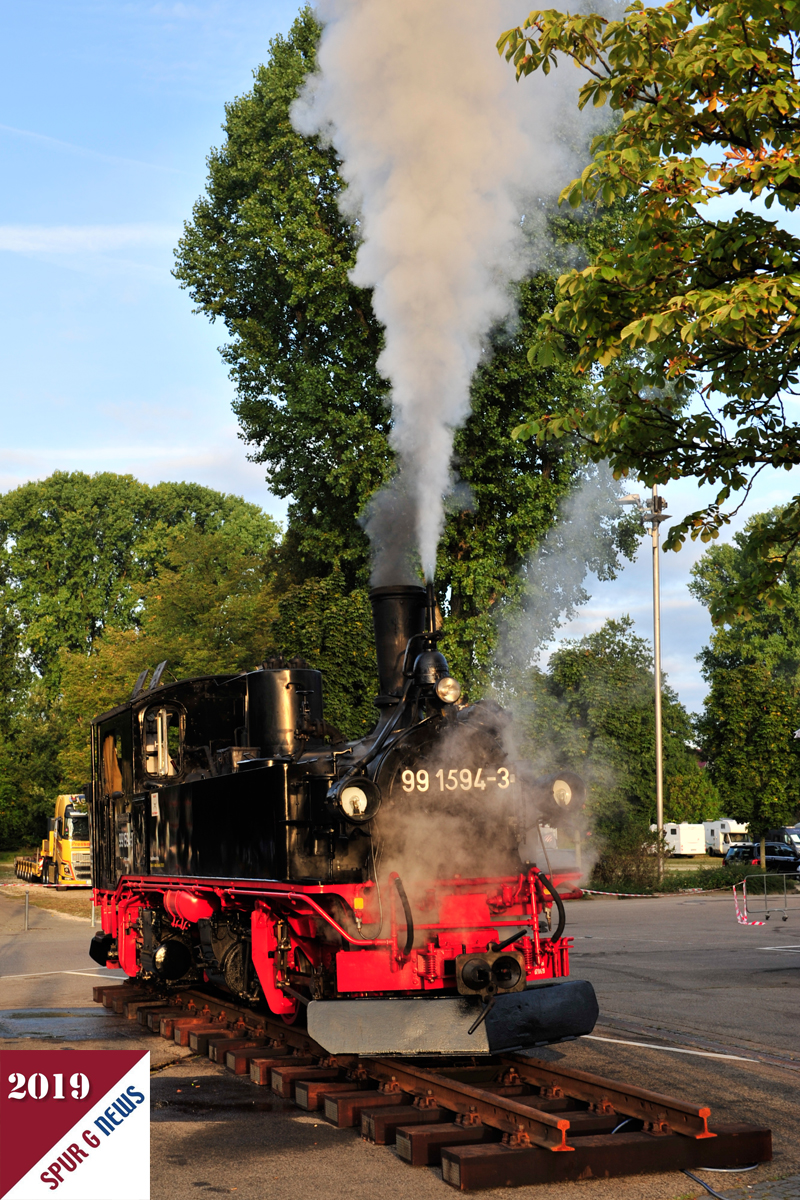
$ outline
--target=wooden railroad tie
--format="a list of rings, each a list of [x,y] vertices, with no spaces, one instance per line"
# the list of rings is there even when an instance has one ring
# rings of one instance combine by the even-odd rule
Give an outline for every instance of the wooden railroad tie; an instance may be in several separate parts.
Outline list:
[[[196,1052],[309,1111],[319,1111],[337,1128],[360,1128],[363,1137],[379,1145],[395,1145],[398,1158],[413,1166],[441,1166],[444,1182],[461,1191],[671,1171],[695,1167],[738,1167],[772,1159],[771,1130],[746,1124],[714,1124],[708,1105],[697,1105],[584,1072],[561,1067],[519,1054],[501,1055],[471,1067],[444,1059],[434,1071],[406,1059],[332,1057],[302,1030],[192,989],[168,998],[135,985],[93,988],[93,1000]]]

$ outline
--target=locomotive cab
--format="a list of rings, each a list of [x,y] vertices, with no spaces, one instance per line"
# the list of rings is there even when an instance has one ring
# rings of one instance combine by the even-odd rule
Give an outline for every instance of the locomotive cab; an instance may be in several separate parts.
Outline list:
[[[549,816],[581,801],[579,779],[565,775],[539,780],[507,754],[504,714],[494,704],[458,705],[460,691],[439,648],[433,597],[421,587],[400,586],[372,590],[380,686],[376,727],[364,740],[347,740],[324,720],[322,676],[300,660],[272,660],[255,671],[161,684],[160,668],[146,691],[141,675],[131,700],[93,721],[91,802],[96,895],[104,923],[90,950],[95,960],[160,985],[222,988],[289,1021],[307,1018],[309,1033],[333,1053],[491,1052],[589,1033],[598,1012],[591,985],[568,979],[569,939],[564,936],[564,909],[553,880],[519,858],[533,803]]]

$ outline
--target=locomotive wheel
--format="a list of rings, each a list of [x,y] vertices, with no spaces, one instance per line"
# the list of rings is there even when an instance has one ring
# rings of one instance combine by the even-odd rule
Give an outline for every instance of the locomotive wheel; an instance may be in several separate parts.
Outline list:
[[[301,1006],[299,1002],[295,1002],[295,1007],[293,1011],[289,1013],[284,1013],[280,1015],[281,1019],[286,1025],[291,1026],[298,1024],[303,1025],[305,1021],[300,1021],[299,1019],[301,1015]]]

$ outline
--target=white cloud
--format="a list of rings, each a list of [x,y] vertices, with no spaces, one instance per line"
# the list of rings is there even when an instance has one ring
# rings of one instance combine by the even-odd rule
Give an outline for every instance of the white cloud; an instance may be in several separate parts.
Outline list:
[[[99,254],[126,248],[175,246],[181,231],[174,225],[150,223],[118,224],[76,226],[68,225],[40,226],[32,225],[0,225],[0,250],[16,253],[75,254]]]
[[[209,440],[189,442],[184,438],[159,444],[138,444],[132,441],[110,442],[100,446],[77,445],[73,446],[22,448],[0,451],[0,492],[16,488],[29,481],[43,479],[56,471],[82,471],[88,474],[105,471],[131,475],[151,485],[163,481],[185,481],[197,483],[227,493],[239,495],[261,507],[277,520],[285,520],[287,503],[269,492],[262,466],[246,459],[244,446],[237,436],[235,425],[225,425],[209,431]]]
[[[0,123],[0,132],[22,137],[48,147],[115,165],[130,166],[166,172],[172,174],[183,174],[176,168],[118,156],[109,155],[93,149],[68,142],[34,131],[22,129]]]

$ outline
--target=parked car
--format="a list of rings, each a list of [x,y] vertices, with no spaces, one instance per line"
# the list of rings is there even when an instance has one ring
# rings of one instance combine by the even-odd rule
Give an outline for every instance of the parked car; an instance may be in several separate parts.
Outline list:
[[[800,854],[792,847],[784,843],[767,842],[765,846],[767,871],[774,873],[800,873]],[[726,866],[742,866],[749,865],[760,866],[760,843],[746,843],[733,846],[727,852],[724,862]]]
[[[768,840],[781,843],[786,843],[800,853],[800,829],[795,826],[793,827],[784,827],[768,830],[766,835]]]

